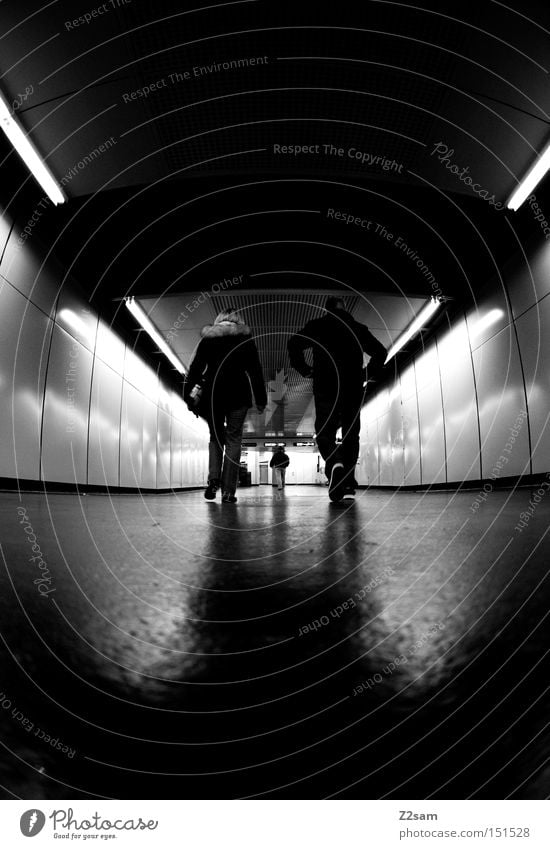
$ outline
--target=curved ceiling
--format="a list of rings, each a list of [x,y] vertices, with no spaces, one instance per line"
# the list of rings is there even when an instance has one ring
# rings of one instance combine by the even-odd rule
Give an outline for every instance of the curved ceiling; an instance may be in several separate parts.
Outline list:
[[[380,331],[391,341],[423,300],[436,292],[460,304],[475,297],[490,275],[498,276],[525,223],[527,235],[533,232],[533,216],[499,209],[547,140],[550,105],[548,73],[550,6],[530,0],[517,9],[496,0],[482,0],[471,6],[436,0],[420,3],[371,0],[325,4],[233,0],[227,3],[52,0],[21,3],[0,3],[0,85],[23,125],[64,188],[70,202],[41,216],[35,235],[50,239],[69,271],[103,307],[131,293],[162,314],[161,325],[186,295],[208,291],[218,281],[240,276],[243,298],[255,292],[268,299],[274,291],[312,292],[335,289],[380,312]],[[12,152],[0,143],[4,175],[15,171],[33,192],[16,214],[22,225],[41,195]]]

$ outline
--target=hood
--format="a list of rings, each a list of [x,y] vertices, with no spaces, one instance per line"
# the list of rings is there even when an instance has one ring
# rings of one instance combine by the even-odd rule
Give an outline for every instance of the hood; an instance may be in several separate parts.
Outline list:
[[[235,337],[241,336],[246,337],[252,335],[251,330],[247,325],[241,325],[229,321],[225,321],[218,324],[204,326],[201,331],[201,338],[217,338],[230,336]]]
[[[351,313],[345,310],[336,309],[330,312],[327,312],[325,317],[330,321],[336,322],[339,324],[343,323],[351,327],[355,324],[355,320],[351,314]]]

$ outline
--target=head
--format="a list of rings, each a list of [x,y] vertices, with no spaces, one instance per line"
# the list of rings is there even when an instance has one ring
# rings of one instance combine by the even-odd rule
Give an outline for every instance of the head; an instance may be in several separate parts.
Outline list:
[[[335,311],[345,311],[345,304],[342,298],[334,296],[329,296],[326,301],[325,305],[325,309],[328,313],[332,313]]]
[[[219,313],[214,322],[215,326],[223,322],[230,322],[239,325],[245,325],[246,323],[240,314],[236,309],[229,308]]]

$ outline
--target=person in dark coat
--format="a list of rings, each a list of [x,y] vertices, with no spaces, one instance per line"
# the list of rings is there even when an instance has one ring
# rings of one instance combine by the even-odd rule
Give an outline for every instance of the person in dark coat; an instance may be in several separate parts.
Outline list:
[[[370,356],[367,372],[368,381],[375,381],[380,378],[387,354],[386,349],[370,332],[366,326],[358,322],[347,312],[341,299],[329,297],[325,305],[326,316],[309,321],[301,331],[289,339],[288,348],[291,365],[304,377],[313,377],[313,390],[316,412],[315,426],[318,449],[325,462],[325,471],[329,481],[329,497],[336,501],[346,497],[353,497],[356,488],[355,469],[359,453],[360,414],[364,396],[364,380],[363,352]],[[313,365],[307,363],[303,354],[306,349],[312,349]],[[335,443],[338,427],[342,428],[342,440],[339,446]]]
[[[275,469],[275,479],[279,490],[283,489],[285,485],[286,470],[290,462],[287,454],[280,447],[274,448],[274,451],[270,463],[270,467]]]
[[[243,426],[248,411],[252,404],[252,391],[258,412],[263,412],[267,403],[267,397],[261,364],[251,330],[236,310],[229,310],[219,314],[212,325],[205,326],[201,332],[201,339],[187,376],[184,388],[184,399],[191,410],[206,419],[210,429],[208,483],[204,497],[212,501],[221,485],[223,502],[237,502],[235,495],[239,471]],[[201,387],[199,392],[200,400],[196,402],[197,386]]]

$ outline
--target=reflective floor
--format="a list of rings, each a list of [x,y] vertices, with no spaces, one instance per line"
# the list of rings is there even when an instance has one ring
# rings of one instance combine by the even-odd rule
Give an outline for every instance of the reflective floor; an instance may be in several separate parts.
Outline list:
[[[3,753],[0,775],[3,798],[238,798],[427,798],[542,798],[550,794],[549,565],[550,496],[533,501],[534,491],[494,492],[475,507],[476,493],[427,493],[361,492],[354,503],[330,504],[325,487],[292,487],[281,495],[269,487],[241,489],[237,506],[206,502],[200,492],[152,496],[0,494],[0,521],[2,526],[0,728]],[[522,512],[529,518],[516,530]]]

